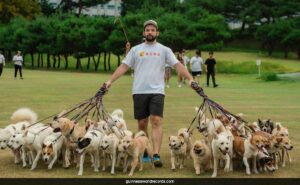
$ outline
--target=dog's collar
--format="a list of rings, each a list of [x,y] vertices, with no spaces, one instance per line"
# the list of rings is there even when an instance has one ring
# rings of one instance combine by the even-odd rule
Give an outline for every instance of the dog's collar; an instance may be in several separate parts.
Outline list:
[[[52,141],[52,144],[54,144],[62,137],[62,133],[61,135],[56,138],[56,139]]]
[[[106,150],[109,146],[108,144],[105,148],[101,147],[101,149]]]

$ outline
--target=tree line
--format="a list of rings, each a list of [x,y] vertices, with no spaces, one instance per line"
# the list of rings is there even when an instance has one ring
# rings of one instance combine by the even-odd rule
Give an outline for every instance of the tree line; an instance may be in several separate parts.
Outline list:
[[[183,1],[155,0],[127,0],[122,2],[122,14],[121,19],[132,46],[142,41],[143,22],[148,19],[154,19],[158,22],[160,32],[159,41],[177,51],[183,48],[189,49],[220,50],[226,42],[236,39],[252,38],[260,41],[263,48],[271,55],[278,45],[283,49],[286,58],[289,52],[296,52],[300,59],[300,2],[296,0],[267,0],[187,0]],[[66,70],[69,66],[69,56],[76,57],[76,69],[82,69],[81,59],[87,57],[88,61],[87,68],[93,66],[96,71],[100,68],[101,62],[104,70],[111,70],[110,59],[112,53],[117,56],[119,65],[121,56],[124,52],[124,46],[126,41],[121,24],[113,17],[81,15],[81,9],[100,3],[106,3],[108,0],[88,0],[80,1],[64,0],[55,8],[51,7],[46,0],[33,0],[26,4],[24,0],[2,0],[0,4],[2,8],[0,12],[0,48],[5,54],[10,59],[13,51],[20,50],[26,55],[31,55],[31,66],[53,68],[59,68],[63,65]],[[237,21],[241,22],[241,27],[234,30],[229,30],[227,22]],[[11,8],[21,6],[23,8]]]

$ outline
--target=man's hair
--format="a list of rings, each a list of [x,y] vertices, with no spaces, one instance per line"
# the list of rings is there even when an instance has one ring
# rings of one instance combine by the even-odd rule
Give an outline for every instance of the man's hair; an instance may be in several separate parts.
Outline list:
[[[213,51],[209,51],[209,54],[213,55],[215,53]]]
[[[201,56],[201,50],[197,50],[196,53],[196,54]]]

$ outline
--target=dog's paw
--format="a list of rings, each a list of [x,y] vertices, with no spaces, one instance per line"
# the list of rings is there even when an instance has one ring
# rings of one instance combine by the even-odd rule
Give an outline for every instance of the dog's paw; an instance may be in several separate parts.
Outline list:
[[[251,175],[251,172],[247,170],[246,173],[247,175]]]
[[[213,173],[211,177],[213,178],[217,177],[217,174],[215,173]]]
[[[175,171],[177,169],[175,168],[171,168],[172,171]]]
[[[196,171],[196,175],[200,175],[200,171]]]
[[[49,165],[48,168],[48,170],[51,170],[52,168],[53,167]]]
[[[178,168],[183,169],[184,168],[183,165],[179,165],[181,166]]]

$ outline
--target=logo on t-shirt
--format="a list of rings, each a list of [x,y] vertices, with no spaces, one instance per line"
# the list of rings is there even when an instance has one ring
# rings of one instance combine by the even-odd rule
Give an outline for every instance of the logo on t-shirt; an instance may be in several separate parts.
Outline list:
[[[143,57],[144,55],[144,51],[141,51],[139,54],[139,56]]]

